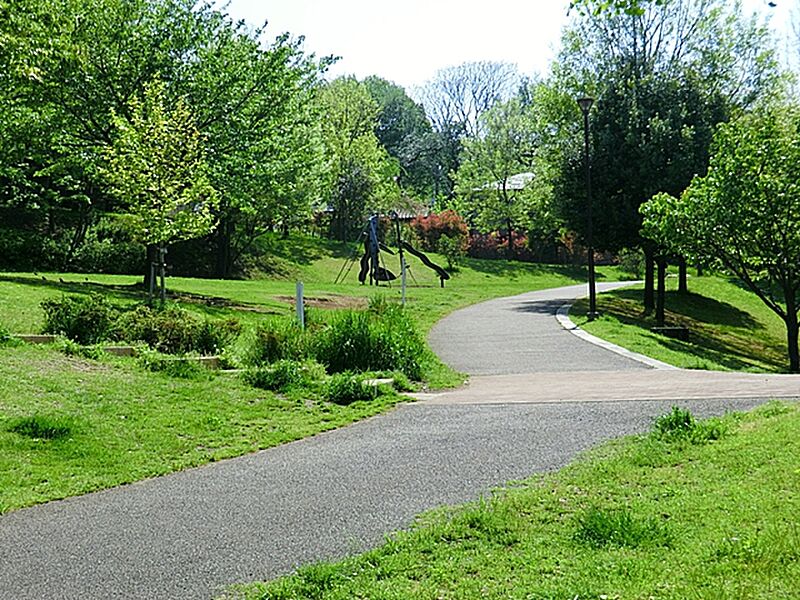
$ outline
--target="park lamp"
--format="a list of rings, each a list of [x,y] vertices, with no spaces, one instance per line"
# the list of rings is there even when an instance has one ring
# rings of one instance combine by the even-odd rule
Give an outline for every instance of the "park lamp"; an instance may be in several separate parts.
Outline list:
[[[596,304],[596,290],[593,235],[593,213],[591,186],[591,174],[589,144],[589,112],[594,102],[593,97],[585,96],[577,99],[577,102],[583,113],[584,145],[584,155],[586,179],[587,213],[587,248],[588,270],[589,303],[588,320],[592,321],[597,317]]]

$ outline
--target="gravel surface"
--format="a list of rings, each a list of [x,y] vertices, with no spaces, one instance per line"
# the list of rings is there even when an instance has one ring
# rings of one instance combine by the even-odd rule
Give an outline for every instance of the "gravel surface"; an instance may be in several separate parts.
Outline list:
[[[491,300],[453,312],[435,325],[428,336],[429,345],[444,361],[458,371],[476,375],[516,374],[544,372],[595,371],[614,371],[649,368],[643,364],[581,340],[558,324],[555,315],[560,307],[588,294],[586,284],[526,293],[516,296]],[[597,291],[605,291],[630,284],[622,283],[598,283]]]
[[[563,466],[579,452],[602,440],[646,429],[654,417],[669,409],[671,401],[449,406],[418,404],[404,405],[386,415],[330,433],[244,457],[111,490],[22,510],[0,517],[0,598],[17,600],[136,598],[211,598],[229,584],[274,577],[306,562],[337,557],[379,544],[387,532],[408,526],[415,515],[429,508],[474,499],[505,482]],[[683,402],[699,415],[753,407],[756,400]]]

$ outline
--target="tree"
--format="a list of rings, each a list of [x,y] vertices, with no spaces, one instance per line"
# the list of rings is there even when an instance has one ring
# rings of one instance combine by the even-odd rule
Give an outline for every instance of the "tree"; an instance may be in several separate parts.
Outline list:
[[[593,230],[595,245],[600,249],[615,251],[625,247],[643,247],[646,257],[645,308],[654,308],[654,261],[656,249],[640,237],[641,217],[637,208],[659,191],[679,196],[695,175],[705,173],[713,128],[731,115],[752,105],[762,93],[775,88],[777,69],[767,31],[754,20],[743,17],[740,8],[727,9],[721,0],[671,0],[660,3],[644,3],[641,11],[606,11],[599,14],[582,13],[564,36],[564,46],[551,84],[572,94],[573,152],[561,152],[555,187],[560,214],[570,228],[585,236],[585,185],[578,130],[580,113],[573,99],[588,92],[597,98],[591,118],[593,190],[596,220]]]
[[[686,255],[719,262],[735,275],[785,322],[790,372],[800,372],[800,355],[798,351],[798,313],[800,309],[800,156],[800,143],[796,134],[800,129],[800,106],[771,106],[719,127],[714,140],[711,162],[706,176],[696,178],[688,189],[678,198],[664,194],[658,195],[642,207],[645,234]]]
[[[532,109],[524,107],[517,98],[491,108],[481,118],[482,136],[464,141],[460,167],[456,175],[457,210],[483,233],[505,228],[507,239],[509,257],[514,254],[513,236],[514,230],[525,221],[529,210],[529,201],[532,197],[534,160],[538,147],[538,130],[535,124]]]
[[[163,257],[167,245],[176,241],[202,236],[210,232],[214,225],[213,212],[219,201],[218,194],[209,183],[203,141],[185,101],[179,96],[168,109],[164,82],[155,80],[145,85],[142,99],[135,97],[129,101],[129,119],[118,117],[114,120],[117,133],[108,155],[107,175],[117,196],[125,203],[133,218],[134,227],[146,244],[157,246],[161,251],[161,300],[165,300]]]
[[[338,239],[344,240],[351,239],[356,229],[361,226],[368,212],[386,208],[397,198],[397,186],[395,180],[398,172],[397,165],[390,157],[374,133],[378,112],[378,107],[364,84],[351,77],[341,77],[329,83],[320,90],[319,99],[320,109],[326,116],[323,126],[323,133],[329,170],[329,192],[334,213],[333,232]]]
[[[437,164],[435,170],[435,182],[438,192],[448,197],[452,194],[454,182],[451,177],[458,169],[462,139],[476,137],[480,131],[480,117],[493,106],[512,97],[519,87],[520,78],[515,66],[508,63],[483,61],[467,63],[439,70],[434,77],[416,92],[433,126],[437,139],[436,148]]]
[[[397,160],[400,168],[398,184],[418,197],[428,196],[432,193],[435,168],[434,164],[436,145],[432,127],[422,106],[416,103],[408,96],[403,88],[375,75],[364,79],[364,84],[378,107],[375,134],[388,153]]]

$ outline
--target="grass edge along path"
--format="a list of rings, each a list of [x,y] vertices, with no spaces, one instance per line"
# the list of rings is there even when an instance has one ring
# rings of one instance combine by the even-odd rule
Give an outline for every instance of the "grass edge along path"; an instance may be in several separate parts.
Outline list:
[[[232,588],[226,597],[267,600],[377,598],[394,599],[519,598],[583,600],[642,598],[665,599],[705,598],[762,600],[794,597],[800,576],[800,528],[796,520],[800,504],[800,406],[772,402],[748,414],[735,413],[700,423],[679,409],[659,420],[652,434],[627,437],[600,446],[561,471],[511,485],[488,498],[460,507],[442,509],[421,516],[412,530],[391,535],[383,547],[337,562],[300,567],[296,574],[270,582]]]
[[[96,491],[262,450],[333,429],[385,412],[408,398],[394,393],[379,393],[374,399],[343,406],[325,401],[319,394],[280,394],[245,385],[237,376],[207,373],[187,379],[146,371],[131,360],[111,357],[98,361],[69,357],[50,347],[22,345],[0,347],[0,426],[0,514],[31,505]]]
[[[666,324],[688,327],[690,337],[688,342],[670,338],[649,330],[656,324],[654,315],[644,316],[641,285],[599,294],[597,300],[599,318],[592,322],[587,321],[588,301],[582,298],[570,309],[570,316],[577,326],[591,334],[627,349],[681,368],[690,369],[784,373],[788,367],[785,329],[782,321],[753,294],[736,284],[734,280],[719,276],[690,278],[688,295],[677,292],[675,278],[669,278],[666,302]]]

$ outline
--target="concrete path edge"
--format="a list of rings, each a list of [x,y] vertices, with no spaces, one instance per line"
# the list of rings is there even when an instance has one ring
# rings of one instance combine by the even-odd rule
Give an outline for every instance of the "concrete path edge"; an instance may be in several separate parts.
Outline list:
[[[569,311],[572,307],[572,303],[568,303],[561,306],[557,312],[556,319],[562,327],[574,335],[585,341],[630,359],[644,364],[652,368],[662,370],[679,370],[679,368],[669,364],[632,351],[597,337],[583,330],[572,321],[569,316]]]

